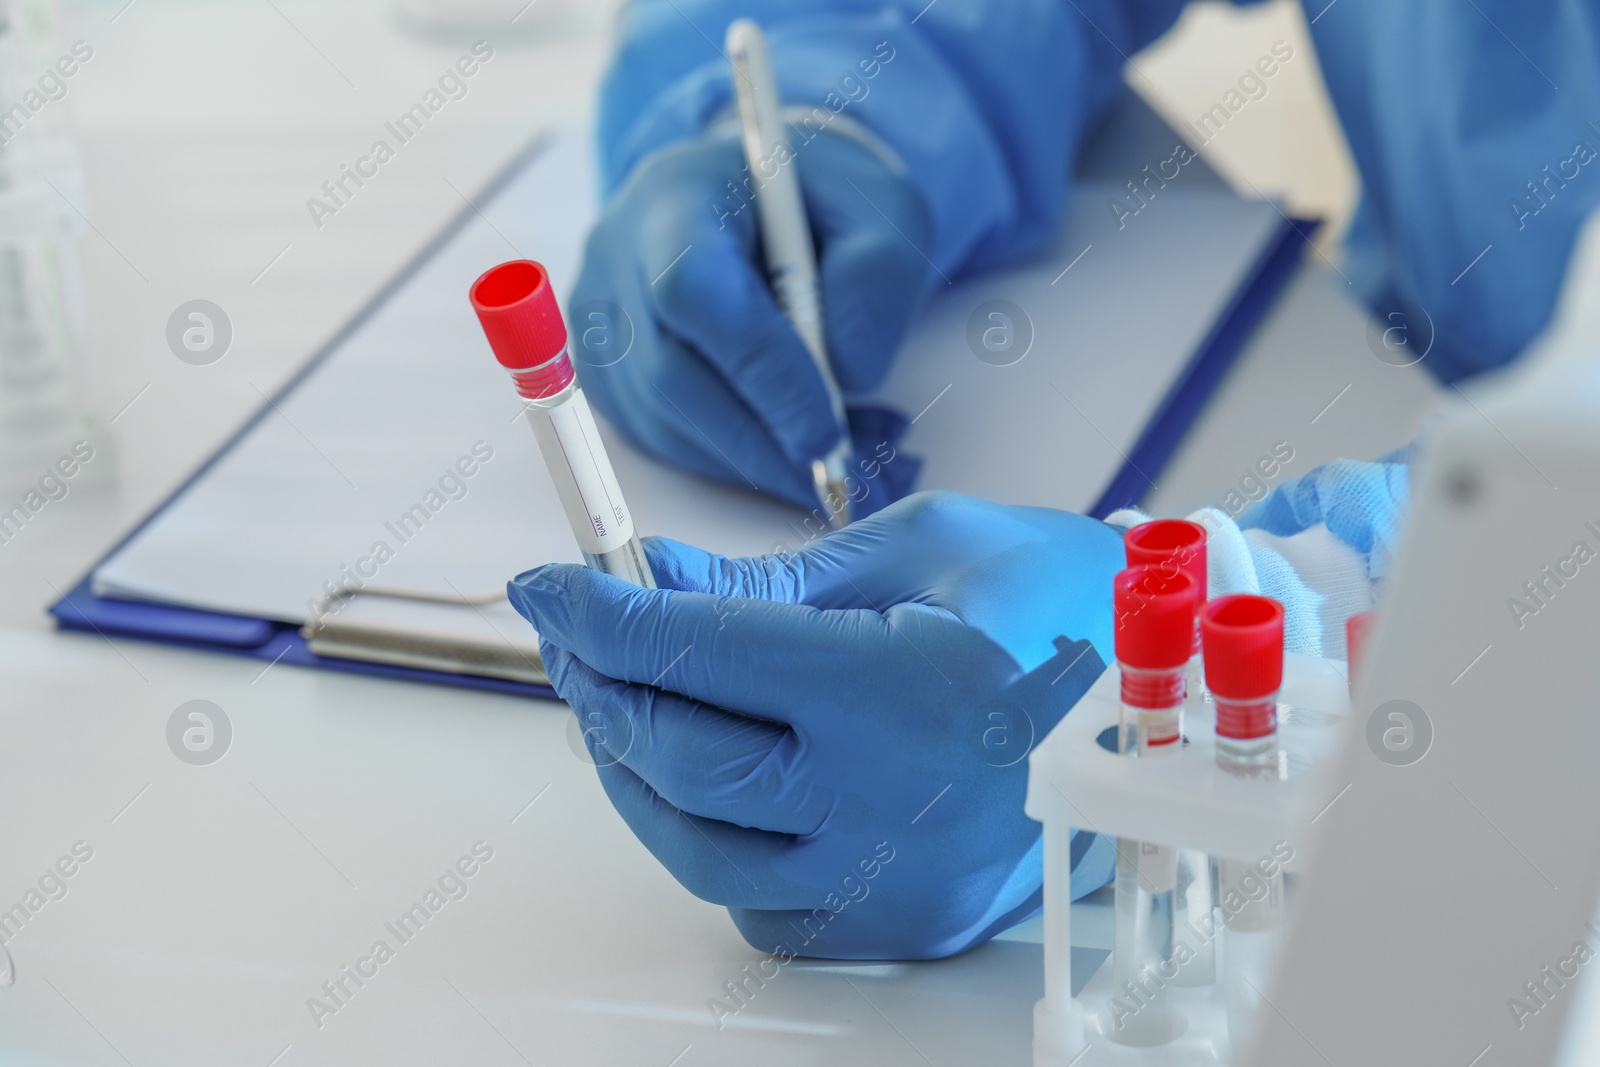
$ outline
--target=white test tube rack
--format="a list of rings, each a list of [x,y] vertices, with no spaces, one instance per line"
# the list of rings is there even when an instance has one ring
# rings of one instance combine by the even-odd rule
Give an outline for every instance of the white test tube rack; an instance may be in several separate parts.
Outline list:
[[[1344,662],[1287,653],[1279,699],[1279,741],[1289,767],[1289,778],[1276,781],[1239,779],[1216,765],[1213,704],[1185,710],[1185,751],[1163,759],[1132,759],[1101,746],[1101,733],[1118,725],[1120,706],[1120,674],[1113,663],[1031,755],[1025,811],[1044,826],[1044,938],[1045,992],[1034,1011],[1034,1067],[1069,1067],[1092,1046],[1094,1064],[1126,1064],[1132,1067],[1190,1067],[1207,1064],[1245,1065],[1230,1052],[1221,980],[1200,988],[1166,987],[1162,994],[1187,1018],[1187,1030],[1174,1041],[1151,1047],[1131,1047],[1110,1040],[1111,956],[1075,998],[1071,994],[1070,835],[1072,828],[1192,849],[1253,864],[1287,842],[1295,851],[1285,870],[1303,871],[1312,822],[1333,798],[1322,773],[1338,752],[1351,716]]]

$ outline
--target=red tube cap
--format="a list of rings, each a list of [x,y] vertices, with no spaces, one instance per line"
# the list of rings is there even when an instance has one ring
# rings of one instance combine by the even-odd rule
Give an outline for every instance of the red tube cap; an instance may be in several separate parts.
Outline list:
[[[1207,598],[1207,583],[1206,528],[1192,521],[1167,519],[1147,522],[1128,530],[1124,539],[1127,563],[1130,567],[1142,565],[1166,566],[1169,572],[1172,565],[1192,579],[1198,591],[1198,603],[1203,604]]]
[[[1232,595],[1219,598],[1207,604],[1200,615],[1206,683],[1217,699],[1238,702],[1258,700],[1276,693],[1282,685],[1284,653],[1284,613],[1282,605],[1273,598],[1251,595]]]
[[[1188,575],[1152,566],[1134,566],[1121,572],[1114,578],[1115,654],[1118,662],[1133,668],[1152,670],[1176,669],[1186,664],[1192,654],[1197,587]]]
[[[1346,623],[1347,658],[1348,664],[1347,672],[1349,688],[1353,695],[1358,680],[1358,673],[1364,660],[1367,642],[1371,629],[1376,624],[1377,614],[1374,610],[1354,614],[1348,617]]]
[[[471,302],[498,361],[511,372],[521,395],[533,399],[554,395],[572,381],[574,373],[566,351],[568,335],[547,273],[541,264],[528,260],[509,261],[487,271],[474,282],[469,291]]]

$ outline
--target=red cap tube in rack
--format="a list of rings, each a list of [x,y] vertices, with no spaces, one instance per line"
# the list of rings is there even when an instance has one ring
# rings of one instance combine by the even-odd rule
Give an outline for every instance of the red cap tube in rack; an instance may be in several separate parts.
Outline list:
[[[1365,656],[1367,643],[1371,630],[1376,623],[1377,617],[1376,611],[1367,611],[1353,614],[1346,619],[1347,676],[1350,693],[1353,697]]]
[[[1284,661],[1284,612],[1281,604],[1272,598],[1252,595],[1232,595],[1213,600],[1203,608],[1201,622],[1207,683],[1216,701],[1216,732],[1218,737],[1236,741],[1255,741],[1275,735],[1277,728],[1277,694],[1282,685]]]
[[[1185,669],[1191,654],[1196,584],[1185,574],[1141,565],[1119,572],[1113,584],[1115,655],[1120,669],[1122,702],[1126,715],[1119,738],[1119,750],[1140,753],[1155,749],[1176,749],[1181,735],[1181,712],[1185,697]]]
[[[1173,564],[1196,583],[1201,601],[1206,598],[1207,584],[1206,529],[1199,524],[1188,520],[1164,519],[1150,521],[1131,528],[1123,537],[1128,566]]]
[[[1199,652],[1198,609],[1207,600],[1207,579],[1206,528],[1189,520],[1163,519],[1143,523],[1128,530],[1124,537],[1126,560],[1129,567],[1145,565],[1158,567],[1170,574],[1174,569],[1189,576],[1197,587],[1196,624],[1191,652]]]

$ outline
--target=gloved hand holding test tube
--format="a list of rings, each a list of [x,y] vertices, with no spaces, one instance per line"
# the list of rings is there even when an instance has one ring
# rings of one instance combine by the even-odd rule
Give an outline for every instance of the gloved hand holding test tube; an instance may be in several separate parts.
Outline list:
[[[725,39],[743,130],[743,146],[749,172],[757,184],[755,202],[768,275],[777,301],[809,352],[826,389],[840,432],[839,441],[826,455],[813,460],[812,471],[818,497],[836,530],[850,523],[850,497],[845,493],[852,448],[841,390],[831,368],[824,335],[821,296],[812,235],[782,118],[776,82],[764,35],[754,21],[739,18],[729,26]]]
[[[503,263],[480,276],[470,289],[470,299],[497,359],[511,374],[568,519],[588,566],[645,588],[657,587],[586,399],[573,369],[567,345],[567,333],[546,270],[534,261],[520,260]]]

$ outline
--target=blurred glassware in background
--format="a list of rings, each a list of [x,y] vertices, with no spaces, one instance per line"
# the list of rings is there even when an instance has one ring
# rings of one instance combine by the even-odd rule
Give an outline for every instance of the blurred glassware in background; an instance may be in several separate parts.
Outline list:
[[[596,30],[608,25],[622,0],[394,0],[394,11],[400,26],[415,37],[456,43],[464,36],[494,35],[492,41],[511,40],[533,41],[575,35]]]
[[[33,483],[81,440],[90,440],[103,451],[100,430],[89,399],[85,369],[87,318],[79,240],[86,223],[75,206],[86,202],[81,166],[67,120],[66,84],[55,67],[66,51],[57,31],[55,0],[0,0],[0,488],[9,502],[13,492]],[[90,468],[102,478],[110,464],[100,462]]]

